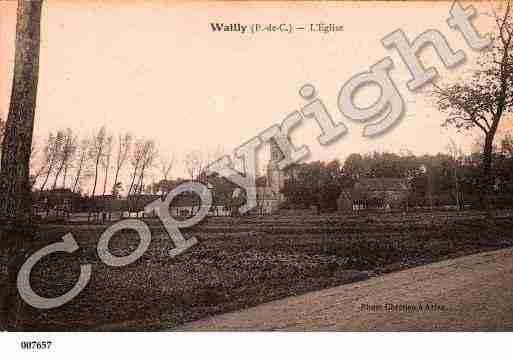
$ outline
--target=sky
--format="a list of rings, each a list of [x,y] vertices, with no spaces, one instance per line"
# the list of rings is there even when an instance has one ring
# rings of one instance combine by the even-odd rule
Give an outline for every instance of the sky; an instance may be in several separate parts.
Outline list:
[[[453,49],[465,51],[467,62],[451,70],[445,69],[432,48],[424,49],[421,57],[427,64],[437,66],[441,82],[454,80],[474,69],[477,52],[470,49],[461,35],[446,24],[451,2],[236,2],[112,0],[101,1],[75,0],[46,0],[43,11],[39,86],[34,135],[42,141],[50,131],[70,127],[86,136],[104,124],[114,134],[129,131],[137,136],[156,139],[163,152],[176,153],[178,160],[172,176],[185,176],[182,158],[187,151],[219,147],[231,151],[273,124],[279,124],[289,114],[307,104],[297,93],[302,84],[312,83],[335,121],[345,123],[350,133],[329,146],[320,146],[316,139],[320,132],[315,122],[306,121],[291,135],[295,145],[308,145],[312,154],[309,160],[343,159],[353,152],[390,151],[411,151],[416,154],[447,152],[447,144],[451,138],[465,150],[469,149],[476,134],[464,135],[440,126],[444,118],[434,107],[427,88],[413,93],[405,87],[410,76],[399,55],[381,45],[380,39],[400,27],[411,40],[427,29],[437,29],[445,35]],[[337,96],[342,85],[355,74],[363,72],[387,55],[394,61],[391,75],[406,103],[406,115],[399,125],[385,135],[371,139],[362,137],[363,126],[344,117],[337,108]],[[0,0],[0,116],[5,118],[7,114],[14,56],[15,0]],[[345,31],[338,33],[264,33],[252,35],[211,32],[210,22],[241,23],[278,23],[306,24],[322,22],[343,25]],[[480,31],[487,31],[490,25],[489,4],[481,2],[474,5],[482,12],[474,22]],[[372,104],[379,94],[375,87],[357,94],[356,102],[362,106]],[[265,165],[267,153],[263,151],[261,162]]]

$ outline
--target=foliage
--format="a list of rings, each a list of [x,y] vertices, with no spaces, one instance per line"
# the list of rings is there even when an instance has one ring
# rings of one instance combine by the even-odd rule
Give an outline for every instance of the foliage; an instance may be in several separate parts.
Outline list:
[[[437,108],[446,115],[443,125],[452,126],[461,131],[467,131],[476,128],[482,132],[485,138],[483,149],[481,191],[483,200],[490,217],[492,205],[490,201],[493,186],[492,165],[493,160],[492,155],[495,137],[501,121],[513,108],[513,21],[511,17],[511,7],[510,0],[498,4],[505,4],[504,9],[498,9],[499,13],[494,12],[496,24],[496,31],[489,48],[478,60],[478,69],[469,76],[450,84],[438,85],[434,84],[433,93]]]

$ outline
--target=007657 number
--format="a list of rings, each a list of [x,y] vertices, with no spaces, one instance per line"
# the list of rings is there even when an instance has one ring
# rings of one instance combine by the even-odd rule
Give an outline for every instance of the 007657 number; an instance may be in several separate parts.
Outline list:
[[[20,345],[22,349],[26,349],[31,350],[35,349],[40,350],[50,349],[52,345],[52,341],[21,341]]]

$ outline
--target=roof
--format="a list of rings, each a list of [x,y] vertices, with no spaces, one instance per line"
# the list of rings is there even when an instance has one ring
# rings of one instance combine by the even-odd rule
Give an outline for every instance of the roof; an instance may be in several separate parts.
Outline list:
[[[373,191],[406,191],[409,189],[406,180],[402,178],[385,178],[361,178],[356,182],[354,187],[362,190]]]
[[[385,196],[385,192],[389,191],[396,192],[405,192],[409,191],[409,187],[405,178],[387,178],[381,177],[379,178],[361,178],[357,180],[353,187],[343,190],[338,200],[362,200],[370,197],[375,198],[382,198]]]

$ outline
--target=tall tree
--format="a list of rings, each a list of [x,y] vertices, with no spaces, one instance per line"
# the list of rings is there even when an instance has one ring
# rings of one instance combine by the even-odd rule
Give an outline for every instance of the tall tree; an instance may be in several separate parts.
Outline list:
[[[126,134],[118,136],[118,148],[115,166],[115,173],[112,192],[113,194],[119,189],[118,182],[120,171],[121,171],[129,156],[132,144],[133,137],[130,133],[126,133]]]
[[[482,151],[482,170],[481,191],[488,216],[492,214],[491,196],[494,182],[492,174],[492,164],[494,140],[501,121],[506,113],[511,111],[513,104],[513,23],[511,15],[511,5],[509,0],[506,0],[504,9],[500,9],[500,13],[495,13],[496,29],[496,34],[492,40],[491,47],[479,60],[480,69],[467,78],[455,83],[441,86],[435,85],[433,93],[435,97],[438,109],[447,115],[444,124],[453,126],[460,130],[479,129],[484,134],[484,143]]]
[[[130,163],[133,169],[132,168],[131,182],[128,190],[127,197],[130,196],[134,187],[136,177],[140,167],[142,161],[144,157],[144,147],[145,143],[144,140],[137,139],[135,143],[130,159]]]
[[[58,167],[57,173],[55,175],[54,181],[52,189],[56,189],[57,183],[62,173],[63,175],[63,189],[65,186],[65,182],[70,163],[75,153],[76,149],[76,138],[73,134],[73,130],[69,128],[64,131],[59,131],[57,138],[59,138],[62,143],[59,147],[59,151],[57,155],[58,161],[59,162]]]
[[[32,190],[40,176],[42,175],[47,167],[47,163],[42,161],[40,157],[41,150],[39,146],[39,140],[34,136],[32,143],[30,167],[31,186],[31,190]]]
[[[105,126],[102,126],[93,136],[92,138],[89,155],[93,162],[95,167],[94,172],[94,179],[91,194],[92,198],[95,196],[98,179],[100,162],[104,153],[106,143],[107,139],[107,135]]]
[[[159,168],[162,176],[161,183],[166,184],[164,183],[168,183],[168,181],[169,175],[173,167],[175,160],[175,156],[173,153],[165,155],[161,153],[159,157]],[[161,194],[167,194],[167,192],[162,191],[163,193]]]
[[[133,188],[133,193],[135,196],[129,202],[129,211],[136,210],[137,212],[137,216],[139,216],[139,198],[144,188],[145,173],[152,167],[157,153],[156,150],[155,142],[151,140],[137,141],[132,160],[132,165],[134,169],[131,185],[128,194],[129,196]],[[135,183],[135,179],[137,172],[139,175]]]
[[[2,289],[0,296],[0,327],[7,327],[15,326],[18,320],[7,320],[16,317],[14,306],[16,302],[16,280],[17,272],[22,263],[27,244],[35,234],[31,221],[30,160],[36,102],[39,67],[40,29],[42,9],[42,0],[19,0],[17,10],[14,74],[9,110],[2,147],[0,182],[0,218],[3,223],[0,229],[0,285]]]
[[[58,179],[59,178],[63,168],[65,160],[64,159],[64,151],[65,135],[64,131],[60,130],[57,133],[56,140],[58,144],[56,148],[57,152],[56,153],[57,170],[54,177],[54,182],[51,188],[52,188],[53,191],[56,187]]]
[[[155,141],[149,140],[144,143],[143,152],[141,164],[141,168],[139,174],[138,189],[138,193],[141,194],[144,187],[144,182],[146,171],[150,169],[153,165],[157,154],[156,150]]]
[[[47,140],[44,150],[44,157],[43,162],[47,164],[45,171],[46,171],[46,175],[41,186],[40,191],[44,191],[44,190],[49,179],[55,168],[58,164],[59,160],[59,155],[61,152],[62,139],[58,137],[60,132],[58,132],[57,135],[50,133]]]
[[[68,129],[66,133],[65,142],[63,152],[63,162],[64,162],[62,187],[66,189],[66,185],[69,172],[74,162],[74,159],[77,151],[78,145],[78,140],[77,136],[73,135],[72,129]]]
[[[108,136],[105,142],[104,151],[104,153],[101,159],[101,165],[104,171],[104,179],[103,190],[102,195],[105,196],[107,188],[108,176],[110,170],[111,164],[112,150],[113,142],[113,138],[112,136]]]
[[[206,165],[203,152],[199,150],[194,150],[186,153],[183,161],[187,172],[188,172],[191,181],[197,180],[199,176],[203,170]]]
[[[202,150],[194,150],[186,153],[183,161],[185,167],[192,181],[196,180],[201,181],[206,179],[206,175],[205,171],[208,165],[222,156],[224,152],[220,146],[215,148],[209,148]]]
[[[89,154],[91,159],[94,164],[94,178],[91,193],[92,204],[96,204],[94,198],[96,194],[96,190],[98,182],[100,162],[104,154],[107,138],[107,134],[105,126],[102,126],[98,131],[94,133],[92,138],[91,143]],[[91,207],[88,213],[88,221],[90,220],[91,212]]]
[[[160,158],[160,168],[163,180],[167,181],[169,177],[169,173],[170,173],[174,164],[174,156],[169,156],[171,157]]]
[[[78,148],[78,153],[75,160],[75,174],[73,182],[72,192],[76,192],[78,186],[80,182],[80,180],[83,175],[84,169],[86,169],[87,162],[88,158],[88,153],[90,145],[89,141],[86,137],[86,139],[82,139]]]

